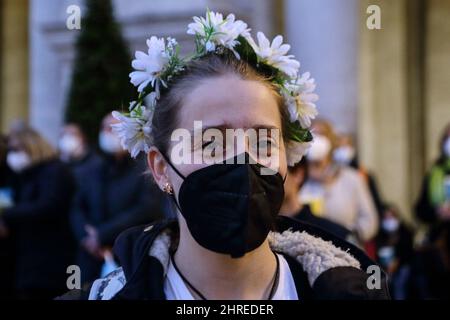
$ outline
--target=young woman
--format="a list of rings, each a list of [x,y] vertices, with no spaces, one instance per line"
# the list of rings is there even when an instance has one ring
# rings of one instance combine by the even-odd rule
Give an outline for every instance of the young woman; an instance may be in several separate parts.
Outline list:
[[[138,51],[132,65],[137,71],[130,75],[140,94],[140,99],[131,105],[132,112],[126,116],[115,113],[122,123],[114,127],[123,138],[122,143],[134,156],[141,150],[147,152],[150,171],[155,182],[173,200],[178,219],[130,229],[117,238],[114,251],[122,266],[105,278],[97,280],[86,290],[68,293],[64,298],[115,299],[276,299],[389,298],[383,278],[379,289],[368,289],[366,268],[373,263],[358,249],[341,240],[312,227],[278,215],[284,196],[283,185],[288,165],[299,161],[311,136],[307,128],[315,114],[314,82],[306,74],[290,87],[283,81],[295,78],[299,64],[285,53],[290,49],[279,36],[270,44],[262,33],[258,34],[259,45],[251,39],[246,24],[230,15],[225,19],[219,14],[208,12],[205,18],[195,18],[187,32],[196,36],[196,52],[192,58],[181,61],[174,53],[174,42],[169,38],[166,48],[164,41],[153,37],[148,41],[149,49],[148,55]],[[257,132],[256,141],[245,136],[243,147],[229,147],[230,141],[217,138],[228,129]],[[173,141],[174,135],[180,132],[194,132],[193,144],[187,141],[188,148],[183,149],[183,159],[191,159],[197,154],[208,155],[200,162],[178,161],[180,141]],[[215,136],[200,140],[196,139],[196,124],[200,120],[204,128],[214,129]],[[143,97],[150,96],[151,108],[142,107]],[[287,100],[293,104],[294,110],[286,107]],[[222,161],[205,161],[218,156]],[[274,134],[258,134],[267,130]]]
[[[315,214],[339,224],[352,232],[361,246],[372,239],[376,234],[378,230],[378,217],[376,209],[368,187],[361,175],[354,169],[346,166],[342,166],[333,159],[333,153],[335,149],[336,142],[336,138],[331,124],[323,120],[316,121],[313,125],[313,130],[316,134],[314,143],[311,148],[307,158],[308,160],[308,178],[305,182],[300,191],[300,197],[307,202],[311,202],[311,208]]]

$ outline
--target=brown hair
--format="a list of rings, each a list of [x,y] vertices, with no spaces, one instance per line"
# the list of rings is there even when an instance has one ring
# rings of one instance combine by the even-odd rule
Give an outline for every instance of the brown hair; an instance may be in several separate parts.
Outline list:
[[[331,145],[330,154],[336,149],[337,145],[337,136],[334,130],[333,126],[329,121],[322,118],[319,118],[314,120],[313,127],[313,132],[317,133],[327,138],[329,141]]]
[[[33,165],[47,161],[56,158],[57,154],[54,148],[35,130],[29,127],[23,127],[14,130],[10,133],[9,137],[10,141],[16,141],[21,149],[28,154],[30,158]]]
[[[155,146],[164,154],[167,154],[171,134],[176,127],[178,122],[177,115],[179,109],[183,102],[183,97],[187,95],[202,80],[209,78],[231,74],[239,76],[242,80],[252,80],[259,81],[265,85],[273,93],[279,107],[284,141],[287,141],[285,136],[287,132],[286,127],[288,119],[286,108],[284,108],[284,101],[277,88],[270,81],[270,76],[260,73],[251,66],[246,61],[238,60],[231,52],[226,52],[220,55],[216,54],[209,54],[199,59],[193,60],[186,66],[184,71],[173,79],[170,84],[169,89],[161,92],[161,97],[155,110],[152,122],[153,141]]]

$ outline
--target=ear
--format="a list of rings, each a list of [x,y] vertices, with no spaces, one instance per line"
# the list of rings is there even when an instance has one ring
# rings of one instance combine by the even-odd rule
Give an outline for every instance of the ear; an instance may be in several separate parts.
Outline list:
[[[147,162],[154,179],[157,184],[162,191],[165,184],[169,181],[167,173],[167,164],[161,153],[157,148],[152,146],[149,151],[147,155]]]

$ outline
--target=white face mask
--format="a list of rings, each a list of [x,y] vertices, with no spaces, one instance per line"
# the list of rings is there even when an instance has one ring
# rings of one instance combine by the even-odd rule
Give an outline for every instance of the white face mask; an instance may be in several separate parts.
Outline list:
[[[121,147],[120,139],[114,134],[110,132],[106,132],[102,131],[99,136],[99,145],[103,152],[111,154],[116,153],[124,149]]]
[[[9,151],[7,155],[7,162],[8,166],[15,172],[18,173],[29,167],[31,164],[31,160],[27,153],[23,151]]]
[[[63,154],[67,156],[73,156],[77,154],[81,149],[82,145],[82,142],[80,138],[71,134],[66,134],[61,137],[61,138],[58,145],[61,152]]]
[[[394,232],[398,230],[400,223],[398,219],[394,218],[386,218],[382,220],[382,229],[386,231],[387,232]]]
[[[325,137],[320,135],[315,135],[313,139],[311,146],[307,154],[307,159],[311,161],[320,161],[324,159],[328,156],[329,153],[331,148],[331,144],[329,140]]]
[[[339,147],[334,151],[333,156],[334,160],[338,163],[342,165],[348,165],[353,159],[355,155],[355,151],[353,147],[349,146],[341,146],[343,147]]]
[[[447,157],[448,158],[450,158],[450,137],[448,137],[444,143],[443,149],[444,153]]]

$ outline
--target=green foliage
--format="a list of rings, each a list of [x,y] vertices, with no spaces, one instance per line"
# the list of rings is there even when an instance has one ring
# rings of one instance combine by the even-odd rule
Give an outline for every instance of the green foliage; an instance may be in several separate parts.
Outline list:
[[[292,123],[290,121],[288,124],[288,135],[291,140],[299,142],[309,142],[313,140],[312,134],[311,133],[309,129],[305,129],[301,127],[299,121],[296,121]]]
[[[130,63],[131,59],[127,45],[122,37],[119,26],[114,19],[112,6],[110,0],[86,0],[86,9],[82,12],[83,16],[80,32],[76,44],[76,54],[71,85],[67,98],[65,121],[79,124],[92,142],[96,142],[101,120],[107,113],[113,110],[125,110],[134,95],[135,89],[129,81],[128,75],[131,71]]]

